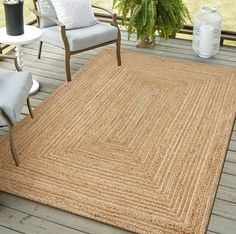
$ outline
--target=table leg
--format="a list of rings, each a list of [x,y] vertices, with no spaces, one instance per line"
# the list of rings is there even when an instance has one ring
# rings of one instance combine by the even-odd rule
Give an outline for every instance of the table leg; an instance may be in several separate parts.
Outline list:
[[[22,49],[20,45],[17,45],[15,51],[16,49],[16,55],[18,64],[21,69],[23,69],[24,66],[23,61],[23,54]]]
[[[23,69],[24,65],[23,56],[22,47],[19,45],[17,45],[15,51],[16,49],[16,55],[18,64],[21,69]],[[39,91],[39,82],[33,79],[33,83],[32,87],[30,91],[30,95],[34,94]]]

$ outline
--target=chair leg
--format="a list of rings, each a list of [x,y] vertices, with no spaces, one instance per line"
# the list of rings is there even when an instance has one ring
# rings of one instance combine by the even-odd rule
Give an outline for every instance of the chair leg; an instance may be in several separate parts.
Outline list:
[[[33,114],[31,105],[29,97],[27,99],[27,105],[31,118],[33,118]]]
[[[116,48],[117,58],[117,62],[118,66],[121,66],[121,36],[119,32],[118,38],[116,42]]]
[[[14,147],[14,143],[13,134],[12,127],[13,129],[13,124],[7,115],[3,112],[2,115],[7,124],[9,129],[9,133],[10,147],[11,153],[13,158],[15,162],[15,165],[18,166],[19,166],[20,162]]]
[[[41,55],[43,43],[44,42],[40,41],[38,55],[38,59],[41,59]]]
[[[71,77],[70,64],[70,55],[68,51],[66,51],[65,54],[65,64],[66,70],[67,82],[70,82],[71,81]]]
[[[14,143],[12,129],[13,126],[8,125],[9,127],[9,134],[10,144],[10,148],[13,158],[15,162],[15,165],[18,166],[19,166],[20,162],[14,147]]]

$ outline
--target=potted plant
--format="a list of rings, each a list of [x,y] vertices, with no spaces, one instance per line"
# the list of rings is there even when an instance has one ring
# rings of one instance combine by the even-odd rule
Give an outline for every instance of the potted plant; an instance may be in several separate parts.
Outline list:
[[[156,31],[158,31],[159,35],[167,39],[174,35],[182,28],[185,21],[188,17],[190,19],[189,13],[183,1],[184,0],[113,0],[113,7],[117,8],[119,12],[122,16],[122,20],[123,24],[128,23],[127,29],[129,37],[133,32],[137,32],[137,38],[139,42],[138,47],[153,47],[156,35]]]
[[[23,10],[23,6],[24,0],[5,0],[3,1],[5,13],[6,30],[8,35],[13,36],[15,36],[20,35],[24,33],[24,29]]]

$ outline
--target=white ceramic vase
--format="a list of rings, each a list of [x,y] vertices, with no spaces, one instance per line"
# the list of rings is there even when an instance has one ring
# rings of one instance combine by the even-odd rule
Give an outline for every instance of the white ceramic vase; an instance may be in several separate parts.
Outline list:
[[[194,19],[193,38],[192,47],[196,54],[203,58],[209,58],[216,54],[219,50],[220,46],[221,31],[222,17],[219,12],[215,7],[202,7],[196,14]]]

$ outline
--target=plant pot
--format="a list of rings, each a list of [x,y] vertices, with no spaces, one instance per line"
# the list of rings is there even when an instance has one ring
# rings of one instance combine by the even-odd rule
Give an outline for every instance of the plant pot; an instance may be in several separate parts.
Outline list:
[[[169,36],[169,39],[175,39],[176,38],[176,34],[178,33],[174,32]]]
[[[154,42],[149,38],[151,37],[149,37],[145,34],[142,38],[138,40],[138,44],[135,46],[138,48],[154,48]]]
[[[21,3],[13,4],[8,4],[4,3],[5,14],[6,30],[8,35],[12,36],[16,36],[24,34],[24,28],[23,9],[23,2],[19,2]]]

